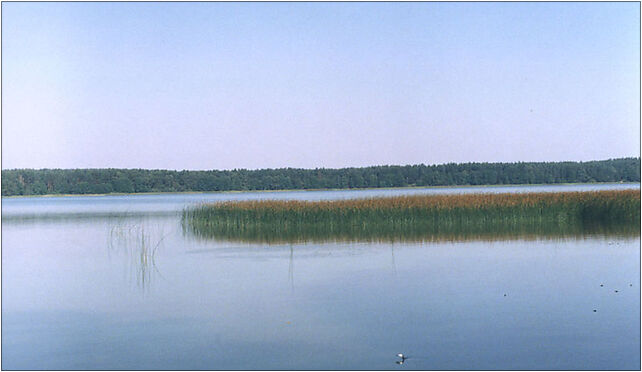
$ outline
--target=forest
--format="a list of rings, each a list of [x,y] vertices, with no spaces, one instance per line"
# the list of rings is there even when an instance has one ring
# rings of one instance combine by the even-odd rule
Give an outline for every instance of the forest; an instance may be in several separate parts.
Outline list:
[[[286,168],[251,170],[243,169],[195,171],[191,170],[105,169],[20,169],[2,170],[1,196],[32,195],[134,193],[159,192],[194,192],[267,190],[377,188],[392,187],[487,185],[578,183],[605,182],[640,182],[640,157],[581,162],[527,162],[505,163],[453,163],[437,165],[412,165],[400,166],[392,165],[334,169],[323,168],[311,169]]]

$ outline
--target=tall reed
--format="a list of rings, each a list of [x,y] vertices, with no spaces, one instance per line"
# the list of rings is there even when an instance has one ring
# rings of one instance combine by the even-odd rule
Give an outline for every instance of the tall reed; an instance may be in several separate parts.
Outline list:
[[[208,204],[185,210],[183,214],[183,225],[186,232],[200,237],[269,242],[280,241],[321,240],[333,239],[348,240],[433,240],[445,237],[460,237],[502,235],[554,235],[596,233],[614,233],[639,234],[640,216],[640,192],[636,190],[618,190],[616,191],[540,193],[422,195],[327,201],[278,201],[274,200],[227,202]]]

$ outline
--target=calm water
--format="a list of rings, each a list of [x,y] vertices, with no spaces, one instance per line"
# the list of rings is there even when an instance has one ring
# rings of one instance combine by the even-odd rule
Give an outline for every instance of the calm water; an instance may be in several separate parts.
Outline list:
[[[640,236],[616,236],[439,242],[435,243],[306,243],[270,245],[199,239],[183,233],[178,212],[195,202],[232,199],[285,198],[318,200],[413,193],[548,191],[639,188],[639,184],[523,187],[211,194],[44,198],[2,198],[2,369],[539,369],[640,369]],[[403,365],[395,364],[397,352],[410,356]]]

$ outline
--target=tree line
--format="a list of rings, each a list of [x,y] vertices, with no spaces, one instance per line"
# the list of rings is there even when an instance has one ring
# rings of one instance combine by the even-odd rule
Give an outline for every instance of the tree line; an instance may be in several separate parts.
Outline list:
[[[20,169],[2,170],[1,196],[59,194],[97,194],[120,193],[209,191],[355,188],[371,188],[421,186],[482,185],[578,183],[597,182],[640,182],[640,157],[583,162],[542,162],[441,164],[437,165],[377,166],[354,168],[328,169],[324,168],[310,169],[289,168],[250,170],[243,169],[225,170],[187,171],[132,169]]]

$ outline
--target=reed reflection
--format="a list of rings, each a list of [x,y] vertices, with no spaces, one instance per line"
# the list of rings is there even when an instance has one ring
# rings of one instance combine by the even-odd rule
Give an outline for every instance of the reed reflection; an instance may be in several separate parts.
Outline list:
[[[291,243],[289,246],[289,258],[288,273],[288,277],[291,287],[291,292],[294,293],[294,251],[293,246]]]
[[[162,276],[156,264],[156,254],[166,235],[163,235],[162,231],[151,231],[141,224],[132,224],[122,219],[114,220],[109,230],[108,239],[108,254],[119,253],[124,254],[127,260],[128,275],[131,282],[135,282],[138,288],[145,292],[149,290],[156,275]]]
[[[184,225],[183,230],[184,235],[201,240],[218,240],[249,243],[278,244],[338,242],[410,242],[477,241],[557,239],[581,239],[589,237],[612,237],[623,238],[640,236],[639,225],[625,224],[585,225],[581,224],[547,223],[501,223],[479,224],[460,222],[462,223],[443,226],[416,223],[398,224],[325,225],[321,223],[312,225],[302,224],[290,225],[285,228],[261,224],[239,227],[194,224]]]

